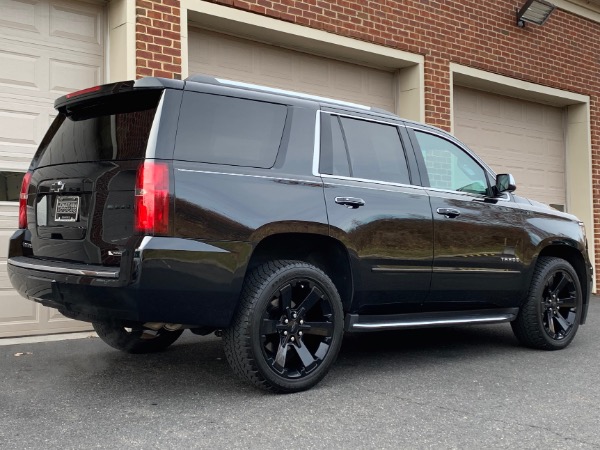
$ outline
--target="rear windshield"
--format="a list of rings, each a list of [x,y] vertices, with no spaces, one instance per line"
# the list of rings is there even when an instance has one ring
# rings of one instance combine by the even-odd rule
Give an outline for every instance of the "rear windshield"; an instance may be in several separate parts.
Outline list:
[[[37,151],[32,164],[35,167],[77,162],[140,159],[144,158],[151,128],[162,90],[149,90],[140,92],[130,92],[112,95],[67,114],[61,112],[54,120]]]

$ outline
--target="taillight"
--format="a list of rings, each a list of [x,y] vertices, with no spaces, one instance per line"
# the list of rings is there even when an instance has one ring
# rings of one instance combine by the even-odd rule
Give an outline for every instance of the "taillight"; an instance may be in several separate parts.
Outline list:
[[[149,161],[145,161],[138,169],[136,178],[135,197],[135,210],[134,229],[136,233],[158,235],[169,235],[169,165],[163,162]]]
[[[20,192],[19,201],[19,216],[18,225],[20,229],[27,229],[27,208],[28,190],[32,174],[31,170],[25,173],[23,178]]]

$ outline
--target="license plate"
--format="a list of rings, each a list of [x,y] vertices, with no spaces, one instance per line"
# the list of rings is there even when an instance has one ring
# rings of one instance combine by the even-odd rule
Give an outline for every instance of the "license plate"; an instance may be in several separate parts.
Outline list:
[[[73,222],[77,221],[79,211],[80,197],[76,196],[58,196],[57,199],[55,211],[55,222]]]

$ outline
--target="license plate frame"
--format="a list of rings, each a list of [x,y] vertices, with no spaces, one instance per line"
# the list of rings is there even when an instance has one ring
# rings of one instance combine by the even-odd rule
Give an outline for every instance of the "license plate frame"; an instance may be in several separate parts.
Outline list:
[[[54,218],[55,222],[76,222],[79,216],[80,198],[79,196],[58,196],[56,200],[55,211]]]

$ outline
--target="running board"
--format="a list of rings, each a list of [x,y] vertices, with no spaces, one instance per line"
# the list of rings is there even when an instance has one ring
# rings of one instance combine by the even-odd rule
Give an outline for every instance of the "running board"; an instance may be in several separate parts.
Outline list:
[[[504,309],[495,309],[460,311],[419,313],[388,315],[369,315],[347,314],[345,318],[345,331],[360,332],[405,329],[436,327],[441,327],[472,324],[489,324],[507,322],[513,321],[519,312],[519,308],[508,308]]]

